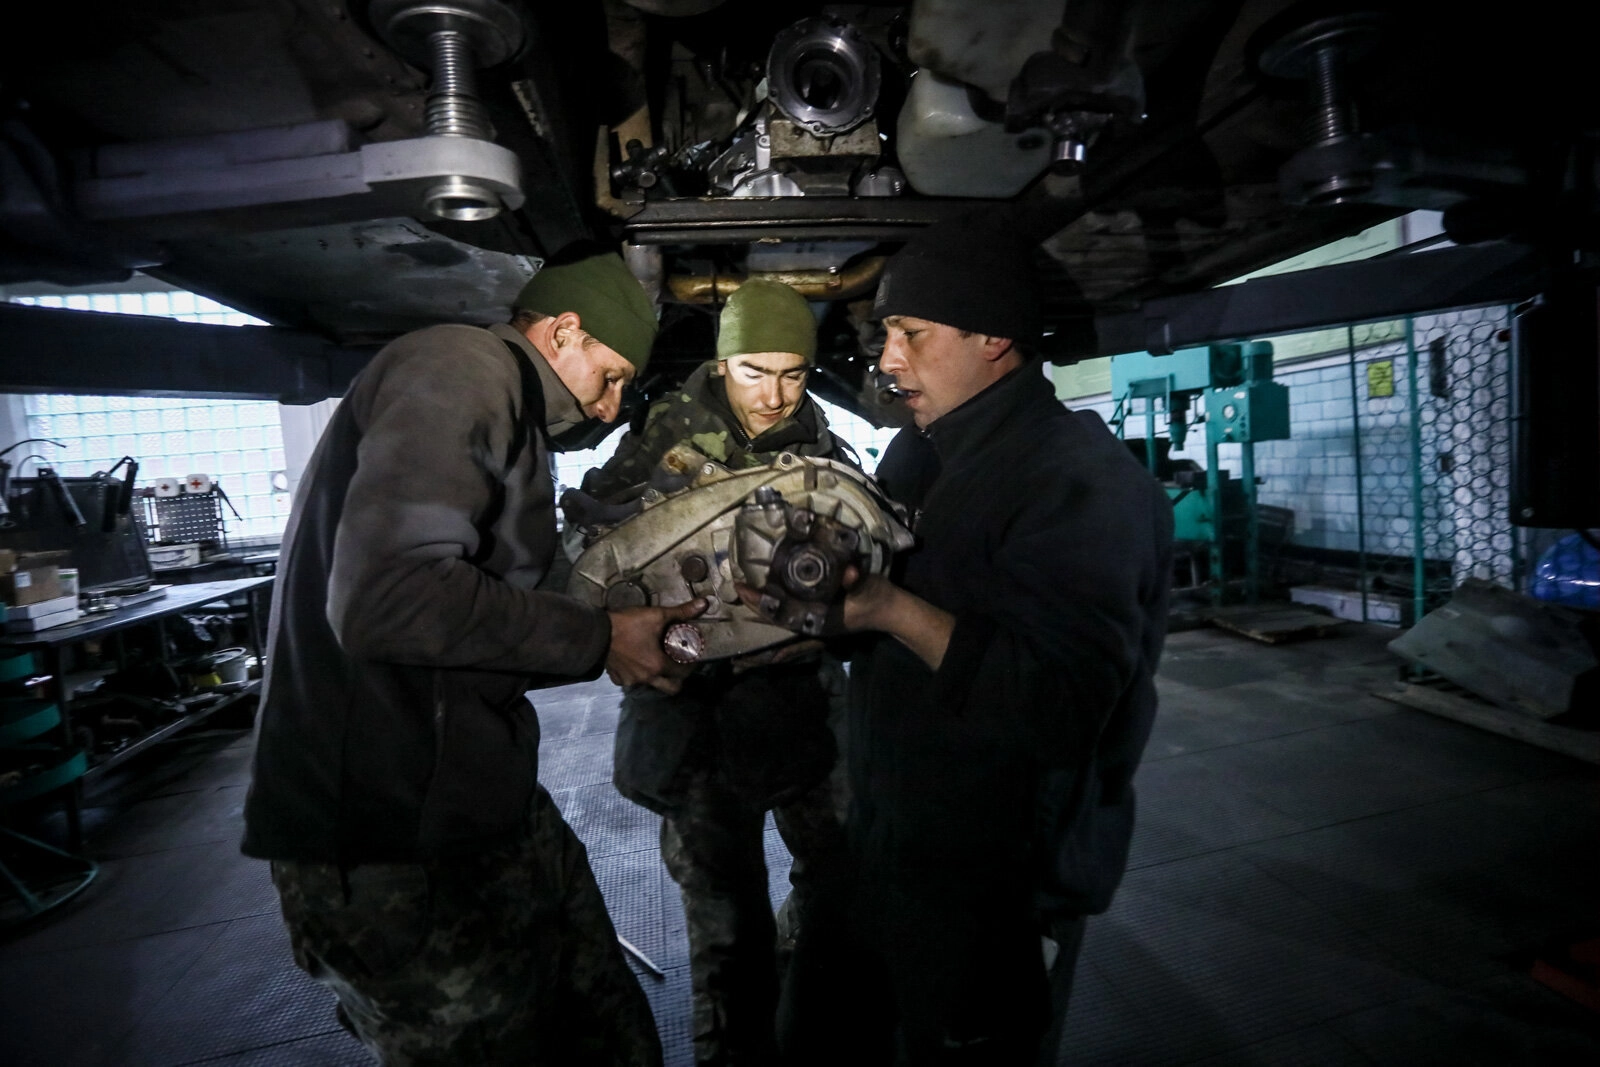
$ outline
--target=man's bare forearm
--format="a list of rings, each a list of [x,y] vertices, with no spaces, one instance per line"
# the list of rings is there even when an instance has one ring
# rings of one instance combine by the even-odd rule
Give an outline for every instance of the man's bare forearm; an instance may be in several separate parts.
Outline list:
[[[908,648],[933,670],[939,669],[949,645],[956,621],[955,616],[879,576],[874,576],[864,580],[846,601],[845,627],[850,630],[875,630],[890,634]]]

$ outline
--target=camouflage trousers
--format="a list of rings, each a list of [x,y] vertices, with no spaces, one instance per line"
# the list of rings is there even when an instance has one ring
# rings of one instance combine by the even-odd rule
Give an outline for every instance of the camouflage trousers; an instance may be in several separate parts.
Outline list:
[[[274,862],[273,875],[298,966],[338,995],[340,1021],[388,1066],[496,1065],[660,1067],[662,1052],[649,1005],[622,953],[583,848],[542,787],[533,806],[527,838],[486,854],[420,864],[367,864],[346,868],[318,863]]]
[[[780,943],[792,946],[794,935],[817,900],[837,891],[832,884],[844,875],[845,841],[833,794],[835,784],[827,778],[793,801],[772,809],[776,825],[794,860],[790,875],[792,889],[783,909],[784,931],[781,940],[771,904],[764,846],[764,809],[731,790],[711,772],[696,772],[689,780],[683,802],[662,821],[661,848],[666,867],[680,888],[686,915],[693,997],[693,1027],[696,1062],[703,1067],[764,1067],[776,1061],[775,1029],[780,973],[787,956]]]

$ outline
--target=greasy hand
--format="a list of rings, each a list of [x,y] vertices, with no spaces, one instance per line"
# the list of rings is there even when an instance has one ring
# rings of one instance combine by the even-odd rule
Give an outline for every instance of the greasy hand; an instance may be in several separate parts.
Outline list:
[[[840,584],[848,593],[840,604],[829,613],[829,628],[825,633],[837,632],[850,633],[868,630],[887,630],[885,623],[892,613],[894,599],[899,592],[898,587],[880,575],[863,575],[858,567],[850,564],[843,572]],[[749,586],[737,582],[736,589],[743,603],[761,616],[761,593]]]
[[[842,577],[842,586],[848,592],[842,604],[842,624],[847,632],[891,629],[885,624],[898,591],[898,587],[881,575],[862,575],[858,568],[852,565],[846,568]]]
[[[844,572],[842,585],[848,591],[843,601],[830,609],[826,633],[841,632],[876,631],[889,634],[908,648],[932,670],[939,671],[954,631],[957,617],[878,575],[862,575],[857,567],[851,566]],[[744,603],[760,615],[760,593],[740,584],[737,588]]]
[[[676,693],[691,668],[668,657],[661,646],[665,630],[674,623],[691,619],[701,614],[708,605],[703,598],[665,608],[650,607],[628,608],[609,612],[613,636],[606,660],[606,675],[620,686],[649,685],[666,693]]]

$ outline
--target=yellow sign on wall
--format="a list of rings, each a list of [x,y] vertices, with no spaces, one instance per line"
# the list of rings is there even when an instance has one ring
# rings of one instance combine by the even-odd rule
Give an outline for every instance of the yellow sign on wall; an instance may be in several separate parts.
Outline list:
[[[1366,363],[1366,373],[1369,399],[1393,397],[1394,393],[1393,360],[1376,360]]]

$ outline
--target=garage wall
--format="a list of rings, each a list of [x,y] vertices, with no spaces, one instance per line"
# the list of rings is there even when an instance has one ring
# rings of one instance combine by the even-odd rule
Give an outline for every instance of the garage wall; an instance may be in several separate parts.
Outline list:
[[[1402,323],[1400,340],[1384,341],[1389,324],[1347,329],[1347,351],[1282,366],[1274,379],[1289,387],[1291,438],[1258,444],[1255,449],[1260,503],[1294,511],[1293,543],[1306,547],[1368,554],[1375,575],[1400,588],[1412,586],[1411,566],[1420,532],[1423,559],[1442,565],[1456,584],[1470,576],[1516,586],[1527,568],[1530,551],[1509,518],[1511,356],[1508,307],[1445,312]],[[1187,448],[1172,454],[1205,466],[1205,441],[1202,427],[1190,433]],[[1094,409],[1109,421],[1113,414],[1111,398],[1105,394],[1068,401],[1070,407]],[[1221,464],[1238,477],[1238,446],[1223,446]],[[1142,414],[1127,425],[1129,435],[1143,435]],[[1412,404],[1413,352],[1417,398]]]

